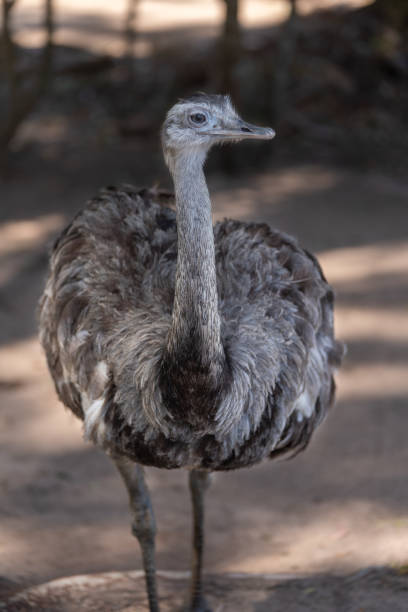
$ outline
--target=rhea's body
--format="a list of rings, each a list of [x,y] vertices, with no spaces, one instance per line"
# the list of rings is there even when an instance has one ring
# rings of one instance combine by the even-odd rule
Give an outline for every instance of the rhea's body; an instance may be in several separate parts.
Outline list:
[[[160,193],[125,189],[104,191],[78,215],[57,241],[52,258],[51,275],[41,304],[42,340],[60,399],[84,420],[86,435],[98,443],[145,465],[170,468],[189,467],[219,470],[241,467],[285,451],[304,447],[329,406],[333,395],[332,369],[338,364],[339,350],[332,336],[332,294],[314,257],[298,247],[295,240],[265,225],[226,221],[214,225],[217,291],[223,353],[207,362],[199,353],[200,331],[191,320],[184,323],[190,326],[183,345],[176,348],[175,357],[169,354],[168,341],[171,330],[177,259],[177,224],[175,212],[161,203]]]

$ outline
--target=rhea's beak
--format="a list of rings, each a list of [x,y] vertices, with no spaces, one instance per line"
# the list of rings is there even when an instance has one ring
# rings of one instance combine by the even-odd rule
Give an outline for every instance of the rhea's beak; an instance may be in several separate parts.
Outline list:
[[[257,139],[266,140],[273,139],[276,134],[272,128],[256,126],[238,119],[227,126],[218,128],[218,127],[210,129],[205,132],[208,135],[213,136],[220,140],[226,140]]]

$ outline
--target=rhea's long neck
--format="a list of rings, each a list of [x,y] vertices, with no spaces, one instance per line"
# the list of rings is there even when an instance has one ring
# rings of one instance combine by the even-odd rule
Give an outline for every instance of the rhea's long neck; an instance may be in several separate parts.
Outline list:
[[[175,189],[178,235],[178,252],[174,302],[172,317],[172,324],[167,347],[170,354],[179,361],[196,360],[198,365],[209,367],[220,363],[223,357],[223,350],[220,337],[220,321],[218,309],[214,240],[210,199],[203,169],[205,153],[200,150],[191,150],[178,156],[171,167]]]

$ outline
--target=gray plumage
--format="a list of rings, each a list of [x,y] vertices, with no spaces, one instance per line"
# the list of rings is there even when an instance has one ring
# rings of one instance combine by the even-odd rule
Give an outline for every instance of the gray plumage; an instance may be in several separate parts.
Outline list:
[[[124,456],[140,464],[168,468],[223,470],[251,465],[265,458],[303,449],[334,399],[333,372],[340,362],[343,347],[333,337],[333,294],[315,258],[299,246],[296,240],[266,225],[227,220],[212,226],[210,201],[202,167],[209,148],[219,141],[274,137],[272,130],[246,124],[238,117],[227,97],[201,95],[180,102],[169,111],[162,132],[164,155],[174,180],[176,212],[170,207],[172,196],[156,190],[138,191],[130,187],[105,189],[84,208],[58,238],[53,250],[49,277],[40,305],[40,335],[57,392],[62,402],[84,421],[84,435],[115,456]]]

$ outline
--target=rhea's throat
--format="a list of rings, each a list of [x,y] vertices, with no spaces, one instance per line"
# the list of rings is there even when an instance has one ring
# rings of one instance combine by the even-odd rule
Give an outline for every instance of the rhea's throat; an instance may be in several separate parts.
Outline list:
[[[174,356],[179,355],[182,359],[188,357],[203,366],[210,367],[220,363],[223,357],[223,351],[220,335],[220,321],[218,305],[214,239],[210,199],[203,169],[203,155],[190,153],[179,155],[175,161],[172,169],[175,191],[177,215],[178,249],[176,278],[171,330],[168,341],[168,351]]]

